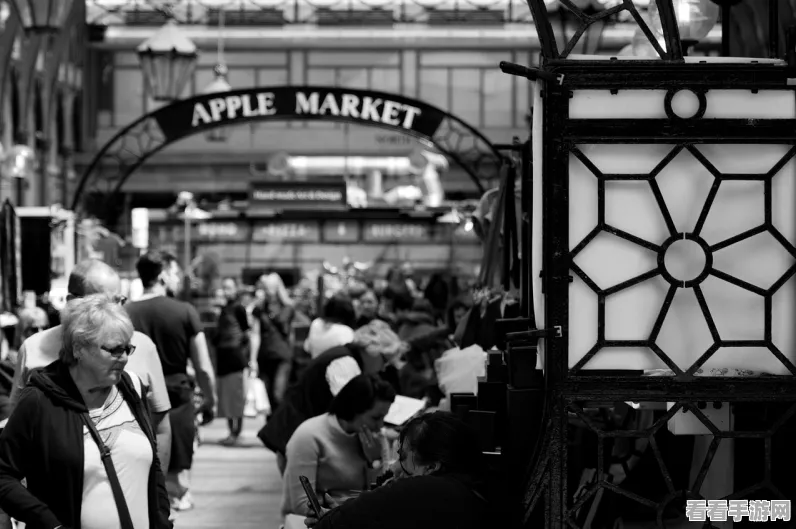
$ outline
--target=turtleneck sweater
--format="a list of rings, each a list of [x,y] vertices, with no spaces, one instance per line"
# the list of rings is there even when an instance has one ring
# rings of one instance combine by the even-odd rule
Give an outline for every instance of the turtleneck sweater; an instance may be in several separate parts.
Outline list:
[[[327,413],[307,420],[298,427],[288,442],[286,455],[287,463],[283,479],[282,515],[293,514],[304,516],[309,514],[306,496],[299,480],[299,476],[306,476],[314,487],[319,498],[323,503],[323,494],[327,493],[336,500],[349,498],[352,491],[361,491],[367,489],[369,477],[368,465],[361,448],[358,436],[344,431],[336,417]]]

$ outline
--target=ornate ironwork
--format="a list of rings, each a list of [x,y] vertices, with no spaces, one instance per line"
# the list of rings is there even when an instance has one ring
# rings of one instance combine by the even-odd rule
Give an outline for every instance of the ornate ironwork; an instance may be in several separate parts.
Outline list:
[[[143,116],[120,131],[98,152],[84,173],[72,200],[72,208],[112,222],[121,209],[121,204],[118,198],[124,182],[150,157],[168,145],[187,136],[204,132],[213,128],[252,121],[276,121],[290,119],[321,119],[331,121],[346,121],[364,124],[361,120],[329,115],[287,116],[283,114],[253,115],[248,118],[242,117],[234,122],[218,121],[201,127],[191,126],[191,115],[196,104],[206,104],[208,99],[228,94],[205,94],[167,105]],[[423,109],[424,128],[407,129],[401,126],[372,122],[366,124],[409,134],[430,142],[468,173],[477,191],[483,193],[497,182],[503,157],[491,142],[474,128],[454,115],[419,101],[377,92],[346,89],[346,93],[354,94],[361,99],[380,98],[392,98]],[[339,90],[334,88],[310,87],[257,87],[256,92],[310,90]],[[248,90],[229,91],[230,96],[245,94]],[[187,125],[178,123],[185,114],[187,108]]]
[[[378,25],[398,23],[425,23],[443,25],[493,25],[507,23],[532,23],[533,19],[529,16],[524,0],[233,0],[179,0],[167,2],[154,2],[139,0],[86,0],[89,8],[88,23],[99,25],[162,25],[171,15],[182,24],[218,25],[218,9],[225,9],[225,23],[230,26],[253,26],[295,24],[351,24]],[[596,17],[622,21],[630,20],[626,13],[616,14],[603,12]]]
[[[764,174],[724,174],[705,157],[693,140],[689,139],[674,146],[652,172],[645,174],[604,174],[576,145],[571,145],[569,153],[582,162],[598,180],[598,225],[570,251],[571,269],[598,297],[598,341],[570,370],[571,375],[578,372],[602,349],[609,347],[647,347],[667,365],[679,380],[688,380],[720,347],[761,347],[769,349],[792,374],[796,375],[796,366],[786,358],[772,340],[772,301],[775,294],[796,272],[796,261],[766,289],[718,269],[714,263],[714,253],[762,234],[768,234],[796,259],[796,249],[774,225],[772,219],[772,180],[796,154],[796,147],[789,149],[785,156]],[[607,340],[605,334],[605,307],[607,298],[658,276],[663,277],[670,285],[648,340]],[[743,341],[722,339],[701,286],[709,275],[764,298],[764,339]],[[765,222],[734,236],[713,244],[707,243],[701,234],[722,182],[763,181]],[[693,289],[713,340],[707,351],[684,372],[656,342],[678,289]],[[714,178],[709,193],[693,229],[685,232],[678,232],[657,179],[675,157],[685,152],[690,153]],[[649,187],[667,227],[670,236],[663,241],[649,241],[609,224],[606,220],[606,182],[645,182]],[[657,267],[607,288],[601,288],[576,262],[580,254],[597,240],[601,233],[613,235],[657,254]],[[692,241],[704,251],[706,263],[700,274],[686,281],[675,278],[665,265],[665,252],[677,241]]]
[[[796,497],[791,478],[794,464],[791,448],[796,430],[796,368],[773,332],[772,297],[796,279],[796,248],[772,214],[773,183],[795,175],[782,171],[796,156],[796,119],[704,119],[711,90],[794,90],[787,84],[793,70],[785,64],[696,64],[683,61],[670,0],[658,0],[666,30],[661,61],[567,60],[569,44],[560,52],[549,24],[544,24],[544,0],[528,0],[536,18],[543,55],[540,78],[549,79],[543,91],[544,243],[542,290],[545,300],[545,326],[564,328],[564,337],[545,340],[545,402],[540,431],[527,474],[524,506],[525,526],[615,528],[618,519],[638,527],[663,527],[683,520],[686,500],[787,500]],[[660,119],[576,119],[570,116],[571,97],[580,90],[627,91],[667,90]],[[606,337],[606,301],[654,279],[667,285],[649,332],[636,341]],[[734,182],[758,182],[761,189],[762,221],[722,240],[705,240],[703,229],[720,190]],[[657,341],[677,294],[692,291],[712,342],[681,366]],[[707,277],[760,299],[760,338],[751,340],[728,339],[716,324],[716,305],[701,288]],[[695,214],[696,222],[684,229],[672,220],[672,199],[661,190],[661,177],[677,156],[690,156],[710,178],[707,194]],[[606,203],[607,186],[632,184],[649,192],[666,230],[660,239],[638,236],[611,222]],[[768,237],[768,247],[788,255],[787,265],[765,286],[724,270],[713,257],[718,253],[755,237]],[[601,285],[590,273],[585,252],[604,237],[620,238],[638,252],[654,256],[654,265],[612,285]],[[653,170],[617,175],[601,168],[581,145],[665,144],[671,147]],[[785,154],[769,168],[752,174],[727,172],[704,154],[703,144],[781,145]],[[785,374],[728,378],[703,367],[722,348],[759,348],[761,357],[776,358]],[[569,327],[572,280],[584,283],[596,299],[596,342],[582,358],[571,358],[570,337],[585,330]],[[574,165],[596,183],[596,223],[587,236],[570,241],[571,173]],[[669,369],[665,376],[643,376],[640,366],[634,371],[590,371],[587,365],[606,348],[644,348]],[[733,490],[723,498],[704,498],[704,486],[718,451],[731,440],[735,448]],[[701,272],[683,280],[668,270],[664,255],[670,244],[690,239],[704,252],[705,264]],[[692,469],[688,436],[673,436],[666,427],[670,420],[688,411],[713,438]],[[672,111],[672,99],[682,89],[696,94],[695,115],[684,119]],[[730,405],[736,423],[729,429],[713,422],[707,407]],[[624,0],[621,8],[632,9],[632,1]],[[524,295],[534,295],[527,285]],[[591,478],[583,469],[594,469]]]

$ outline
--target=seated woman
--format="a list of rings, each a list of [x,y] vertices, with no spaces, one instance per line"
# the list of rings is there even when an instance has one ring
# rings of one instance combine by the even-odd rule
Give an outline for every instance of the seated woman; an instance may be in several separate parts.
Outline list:
[[[489,522],[489,505],[480,490],[480,466],[481,454],[476,434],[468,425],[450,413],[435,412],[416,417],[408,422],[401,431],[399,459],[393,467],[394,479],[373,491],[364,493],[324,513],[306,519],[305,524],[316,529],[407,529],[480,529],[492,526]]]
[[[326,413],[333,399],[350,380],[363,373],[373,374],[383,373],[389,365],[398,363],[401,355],[408,349],[408,345],[400,341],[385,322],[374,320],[368,325],[357,330],[353,342],[330,349],[311,361],[304,370],[298,381],[288,389],[281,405],[268,420],[258,435],[268,449],[277,454],[277,462],[280,472],[284,475],[286,445],[298,426],[308,419]]]
[[[134,328],[127,314],[114,298],[99,294],[72,300],[62,313],[63,343],[58,360],[43,368],[34,370],[0,438],[0,508],[30,528],[145,529],[170,529],[168,497],[156,453],[156,442],[145,401],[141,397],[143,385],[137,377],[124,372],[124,367],[135,348],[130,343]],[[27,479],[27,488],[21,484],[22,479]]]
[[[330,406],[329,412],[307,420],[297,428],[287,445],[287,463],[284,475],[282,515],[294,514],[305,516],[310,514],[305,493],[299,479],[302,475],[307,477],[321,499],[326,494],[333,502],[368,489],[379,473],[379,465],[374,463],[381,459],[382,445],[377,435],[383,426],[383,421],[395,398],[395,392],[392,386],[375,375],[362,374],[355,377],[343,387]]]

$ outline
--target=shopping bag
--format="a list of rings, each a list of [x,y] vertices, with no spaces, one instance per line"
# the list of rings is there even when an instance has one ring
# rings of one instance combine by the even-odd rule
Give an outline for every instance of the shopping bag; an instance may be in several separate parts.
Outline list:
[[[244,413],[245,417],[253,418],[259,415],[267,415],[271,412],[271,407],[264,382],[253,373],[248,377],[247,388],[247,392],[246,401],[244,409]]]

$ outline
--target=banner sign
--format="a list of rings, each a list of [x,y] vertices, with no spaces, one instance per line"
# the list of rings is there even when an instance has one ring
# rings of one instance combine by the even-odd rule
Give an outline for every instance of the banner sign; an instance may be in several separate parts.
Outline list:
[[[217,241],[246,241],[248,234],[248,228],[246,224],[238,222],[203,221],[196,224],[194,233],[196,238],[200,240]]]
[[[318,223],[310,222],[279,222],[264,224],[254,226],[252,240],[256,242],[318,242],[320,239],[320,229]]]
[[[404,242],[408,241],[421,242],[430,242],[432,236],[429,224],[403,222],[373,221],[365,224],[363,240],[371,242],[384,242],[397,241]]]
[[[257,87],[221,93],[201,95],[184,101],[178,101],[159,110],[155,117],[168,142],[217,126],[234,125],[265,118],[277,120],[340,120],[399,129],[422,136],[433,137],[446,115],[440,110],[420,102],[396,95],[373,91],[330,87],[298,86],[281,86],[264,88]]]
[[[308,206],[340,206],[344,208],[347,204],[346,185],[345,181],[335,182],[319,182],[274,181],[270,182],[252,182],[250,198],[253,204],[281,208],[291,207],[304,208]]]
[[[355,221],[343,221],[329,220],[324,223],[323,233],[325,242],[358,242],[360,236],[359,223]]]

